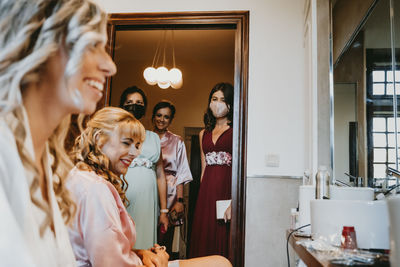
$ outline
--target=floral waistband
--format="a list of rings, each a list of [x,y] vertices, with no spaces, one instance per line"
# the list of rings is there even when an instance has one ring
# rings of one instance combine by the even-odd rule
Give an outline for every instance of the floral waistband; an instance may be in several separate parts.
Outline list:
[[[231,166],[232,156],[229,152],[220,151],[218,152],[212,151],[214,152],[209,152],[205,155],[206,165],[226,165]]]
[[[135,158],[132,162],[130,166],[130,168],[136,167],[140,167],[142,166],[150,169],[153,168],[154,165],[153,162],[148,159],[144,158]]]

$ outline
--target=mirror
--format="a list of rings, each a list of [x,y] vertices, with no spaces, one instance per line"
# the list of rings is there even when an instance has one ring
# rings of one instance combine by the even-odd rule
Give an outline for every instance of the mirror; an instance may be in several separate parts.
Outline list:
[[[350,147],[351,142],[350,139],[350,132],[355,138],[357,129],[357,83],[345,82],[336,82],[334,89],[334,123],[335,129],[334,133],[335,143],[335,174],[341,174],[348,173],[357,177],[358,168],[356,160],[357,156],[355,147]]]
[[[334,174],[336,179],[350,184],[357,185],[357,177],[368,178],[362,180],[362,185],[373,187],[382,187],[383,183],[387,182],[386,167],[398,168],[396,149],[400,145],[396,140],[398,126],[394,122],[399,121],[397,111],[397,99],[394,87],[394,75],[393,68],[397,67],[395,59],[398,55],[398,51],[395,47],[392,38],[394,31],[399,31],[394,22],[400,18],[397,10],[392,17],[390,11],[399,1],[386,0],[372,1],[359,1],[355,0],[347,1],[333,1],[332,11],[333,23],[333,49],[334,67],[333,71],[334,83]],[[344,10],[350,19],[343,18]],[[396,72],[396,83],[400,80]]]
[[[394,113],[399,114],[400,108],[400,103],[399,99],[400,93],[400,1],[391,0],[392,15],[391,28],[395,38],[392,41],[392,69],[393,69],[391,81],[395,83],[394,84],[396,89],[395,91],[397,106],[395,106]],[[397,142],[396,146],[397,148],[396,161],[394,166],[398,171],[400,168],[399,164],[400,162],[400,149],[399,151],[400,143],[400,138],[399,134],[400,130],[399,115],[397,115],[397,121],[395,131],[395,137],[394,137]],[[395,185],[398,187],[397,192],[399,192],[399,187],[400,183],[399,178],[395,180],[389,180],[387,183],[388,186]]]
[[[248,12],[201,12],[124,14],[112,14],[109,20],[110,52],[117,64],[119,71],[117,76],[107,82],[108,87],[104,101],[105,105],[117,105],[121,91],[127,87],[135,84],[144,89],[149,100],[145,124],[147,129],[153,129],[150,120],[152,109],[155,103],[162,99],[172,100],[177,106],[177,114],[170,129],[185,138],[188,143],[194,143],[199,139],[193,138],[203,126],[202,121],[210,90],[217,82],[230,81],[234,86],[233,150],[232,167],[232,218],[230,228],[230,234],[231,242],[229,250],[229,257],[234,266],[244,266],[244,224],[245,216],[244,201],[245,193],[244,180],[246,151],[245,147],[248,58]],[[146,65],[151,65],[160,35],[166,30],[174,31],[176,62],[177,67],[182,67],[184,86],[180,89],[162,89],[145,84],[142,73]],[[190,144],[187,155],[193,155],[190,150]],[[136,63],[128,58],[132,55]],[[166,52],[166,62],[170,55]]]
[[[134,29],[117,30],[115,34],[115,40],[114,61],[118,69],[117,74],[112,78],[110,100],[110,106],[119,106],[120,97],[125,88],[135,85],[143,90],[147,98],[147,107],[146,114],[141,120],[146,129],[154,131],[152,116],[153,107],[162,100],[172,101],[176,109],[174,118],[168,130],[184,139],[189,166],[201,163],[200,155],[191,154],[191,150],[200,152],[200,143],[195,143],[191,141],[199,138],[199,133],[204,126],[203,117],[211,88],[217,83],[222,82],[234,83],[235,29],[176,29],[168,27],[162,29],[150,29],[146,30]],[[201,171],[196,173],[192,168],[191,173],[194,180],[184,186],[184,202],[187,209],[184,226],[180,228],[180,238],[175,238],[175,251],[179,251],[179,258],[187,258],[192,234],[196,229],[192,228],[197,197],[199,192]],[[164,66],[168,69],[174,68],[174,62],[176,67],[182,71],[183,81],[182,87],[178,89],[170,87],[164,89],[155,84],[148,84],[144,78],[144,70],[148,67],[155,67]],[[139,231],[141,221],[132,214]],[[156,241],[161,244],[161,240]]]

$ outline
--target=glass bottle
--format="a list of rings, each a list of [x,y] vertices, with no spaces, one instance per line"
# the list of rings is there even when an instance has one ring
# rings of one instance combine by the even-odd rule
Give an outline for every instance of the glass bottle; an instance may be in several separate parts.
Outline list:
[[[326,166],[319,166],[316,176],[316,199],[320,199],[329,198],[329,193],[330,177],[329,173],[327,170]]]

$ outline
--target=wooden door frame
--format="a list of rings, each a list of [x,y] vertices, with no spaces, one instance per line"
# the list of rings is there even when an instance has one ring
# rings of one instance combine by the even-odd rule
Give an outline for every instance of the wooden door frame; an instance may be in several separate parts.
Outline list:
[[[246,170],[247,148],[247,110],[248,88],[248,76],[249,60],[248,56],[249,32],[249,11],[216,11],[214,12],[182,12],[160,13],[117,13],[111,14],[108,21],[109,47],[110,55],[114,55],[115,36],[116,30],[131,27],[135,29],[152,29],[172,27],[193,29],[222,28],[227,28],[236,29],[235,38],[234,91],[233,145],[232,174],[232,217],[230,235],[231,239],[229,251],[229,258],[234,266],[244,266],[245,238],[245,228],[246,184],[245,180]],[[111,79],[107,79],[106,90],[102,103],[107,107],[110,102],[110,97]]]

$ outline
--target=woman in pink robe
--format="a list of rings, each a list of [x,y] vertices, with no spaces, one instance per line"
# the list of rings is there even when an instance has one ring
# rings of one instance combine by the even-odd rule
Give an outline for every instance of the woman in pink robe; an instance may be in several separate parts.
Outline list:
[[[76,165],[69,175],[67,186],[71,192],[77,205],[77,213],[73,222],[69,229],[70,239],[78,266],[141,266],[143,257],[146,251],[132,250],[136,239],[136,232],[134,223],[126,211],[125,206],[128,202],[125,196],[126,182],[119,175],[124,175],[133,159],[140,154],[140,146],[146,136],[143,126],[129,113],[121,109],[108,107],[98,111],[88,123],[87,128],[76,141],[74,148],[74,161]]]
[[[181,261],[168,262],[169,255],[165,252],[165,248],[156,244],[149,250],[134,250],[136,235],[135,225],[125,207],[130,203],[125,195],[127,185],[123,177],[134,158],[140,154],[140,149],[145,137],[144,127],[128,112],[119,108],[107,107],[98,111],[87,124],[87,128],[83,132],[76,140],[73,153],[75,168],[70,172],[67,186],[73,195],[77,205],[77,213],[74,221],[69,230],[70,238],[78,266],[94,266],[99,267],[114,266],[118,267],[139,266],[173,267],[222,266],[232,266],[225,258],[217,256]]]
[[[70,172],[68,184],[68,187],[75,196],[75,200],[78,205],[77,216],[72,228],[69,231],[70,238],[78,266],[86,266],[89,262],[93,266],[131,266],[142,265],[142,261],[138,256],[135,251],[131,250],[134,245],[136,238],[136,232],[134,223],[127,213],[117,191],[112,184],[92,171],[82,171],[76,167]]]
[[[172,243],[174,236],[174,230],[176,225],[179,225],[184,222],[182,221],[184,209],[183,200],[183,185],[193,180],[187,158],[185,145],[181,137],[169,131],[168,129],[175,115],[175,106],[169,101],[163,100],[155,105],[153,109],[152,119],[154,127],[154,131],[159,135],[161,142],[162,155],[165,174],[168,186],[167,191],[167,207],[169,210],[170,218],[180,218],[175,221],[171,221],[168,229],[166,233],[160,231],[158,241],[161,244],[166,246],[168,253],[177,252],[172,250]]]

